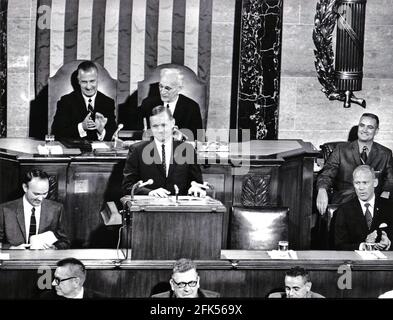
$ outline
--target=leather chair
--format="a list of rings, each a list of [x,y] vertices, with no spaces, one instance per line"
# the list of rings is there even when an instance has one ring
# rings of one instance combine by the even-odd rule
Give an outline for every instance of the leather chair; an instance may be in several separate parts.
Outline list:
[[[335,141],[333,142],[328,142],[321,145],[320,146],[321,151],[323,156],[324,162],[325,164],[326,162],[337,145],[341,144],[342,143],[346,143],[343,141]]]
[[[63,95],[67,94],[73,91],[74,89],[79,87],[77,79],[77,67],[84,60],[76,60],[65,64],[58,70],[54,76],[49,78],[48,83],[48,132],[51,132],[51,128],[56,111],[57,103]],[[117,115],[117,105],[116,101],[117,81],[110,76],[107,70],[98,63],[96,61],[95,63],[98,69],[98,90],[113,99],[114,99],[115,103],[116,117]]]
[[[229,236],[230,242],[230,249],[240,249],[247,250],[251,249],[262,250],[266,250],[277,249],[279,240],[288,240],[288,222],[289,208],[283,207],[276,207],[272,208],[266,207],[251,207],[232,207]]]
[[[183,83],[183,87],[180,93],[192,99],[199,104],[202,120],[203,127],[206,128],[207,116],[207,107],[206,96],[207,98],[206,89],[206,84],[200,80],[195,73],[191,69],[187,67],[182,65],[172,64],[163,64],[156,67],[150,74],[147,78],[142,81],[138,81],[138,106],[140,106],[145,98],[149,96],[155,96],[159,95],[158,85],[160,77],[160,70],[164,68],[175,68],[180,69],[184,77]]]

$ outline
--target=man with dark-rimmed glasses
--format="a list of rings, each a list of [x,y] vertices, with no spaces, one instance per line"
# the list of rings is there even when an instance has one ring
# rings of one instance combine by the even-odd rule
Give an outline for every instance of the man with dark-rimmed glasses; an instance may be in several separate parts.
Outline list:
[[[41,297],[44,299],[56,299],[60,298],[73,299],[84,299],[103,298],[103,296],[99,293],[83,287],[84,285],[86,277],[86,269],[84,265],[80,260],[73,258],[67,258],[61,260],[57,262],[57,267],[54,274],[52,285],[54,287],[54,291],[47,292]]]
[[[182,258],[176,261],[173,267],[172,277],[169,281],[172,290],[152,295],[152,297],[157,298],[216,298],[220,296],[219,292],[209,291],[211,290],[200,289],[199,276],[197,272],[196,265],[194,262],[189,259]]]

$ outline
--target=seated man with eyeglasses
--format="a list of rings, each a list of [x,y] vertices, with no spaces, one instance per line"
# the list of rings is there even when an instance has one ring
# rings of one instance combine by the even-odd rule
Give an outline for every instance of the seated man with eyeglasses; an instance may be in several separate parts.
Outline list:
[[[159,96],[149,96],[143,100],[140,109],[142,119],[146,117],[147,124],[150,128],[149,117],[154,107],[161,105],[163,105],[170,110],[175,120],[175,125],[186,135],[188,139],[192,141],[198,138],[197,134],[198,129],[202,129],[202,119],[199,104],[193,100],[179,93],[183,86],[183,74],[179,69],[173,68],[165,68],[160,71]]]
[[[150,297],[157,298],[216,298],[220,296],[219,292],[209,291],[211,290],[200,289],[199,276],[197,272],[196,265],[194,262],[189,259],[182,258],[176,261],[173,267],[172,277],[169,281],[172,290],[153,295]]]
[[[57,262],[57,266],[52,283],[54,290],[44,292],[41,296],[42,299],[92,299],[103,298],[102,294],[84,287],[84,283],[86,278],[86,269],[84,265],[80,260],[73,258],[66,258]]]

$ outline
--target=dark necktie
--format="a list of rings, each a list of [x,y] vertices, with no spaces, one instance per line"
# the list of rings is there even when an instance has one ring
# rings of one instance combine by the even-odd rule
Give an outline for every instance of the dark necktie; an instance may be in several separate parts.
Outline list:
[[[367,153],[368,149],[367,146],[364,146],[362,150],[361,157],[362,163],[365,164],[367,160]]]
[[[165,148],[165,144],[162,144],[162,165],[164,172],[164,173],[166,177],[166,159]]]
[[[169,104],[168,103],[166,106],[169,110],[170,108]]]
[[[94,122],[94,120],[95,116],[94,111],[92,104],[91,105],[92,100],[90,97],[88,100],[88,110],[91,114],[91,117]]]
[[[36,220],[35,213],[35,209],[34,206],[31,210],[31,214],[30,225],[29,233],[28,242],[30,242],[30,238],[31,236],[36,234]]]
[[[373,218],[371,213],[369,209],[370,204],[369,203],[365,203],[366,210],[365,211],[365,215],[368,228],[369,229],[370,229],[372,222]]]

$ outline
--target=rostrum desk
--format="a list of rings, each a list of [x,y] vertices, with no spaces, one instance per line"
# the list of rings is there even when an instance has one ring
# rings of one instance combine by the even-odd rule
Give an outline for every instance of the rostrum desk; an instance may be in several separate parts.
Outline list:
[[[175,260],[181,258],[189,258],[195,260],[211,260],[220,259],[222,239],[223,214],[227,209],[218,201],[209,197],[203,198],[198,198],[187,196],[179,196],[177,200],[175,196],[159,199],[147,196],[135,196],[132,202],[130,196],[122,197],[122,202],[131,216],[131,244],[132,252],[131,259],[136,260]]]
[[[241,148],[237,149],[234,143],[230,153],[210,152],[198,152],[198,162],[202,165],[203,179],[215,187],[216,198],[224,204],[227,210],[224,214],[222,248],[227,248],[227,234],[231,206],[253,205],[262,206],[283,206],[289,208],[289,241],[292,249],[310,249],[314,159],[318,153],[312,144],[298,140],[281,140],[267,141],[261,140],[242,145],[238,144]],[[2,138],[0,142],[0,203],[12,200],[22,195],[21,178],[26,171],[35,168],[40,168],[51,174],[51,196],[65,205],[65,228],[71,239],[74,248],[115,248],[117,236],[116,230],[109,230],[104,226],[100,213],[107,201],[116,201],[120,207],[122,173],[128,150],[109,150],[101,152],[79,153],[66,148],[63,156],[37,156],[37,145],[44,142],[38,140],[17,138]]]
[[[196,260],[201,286],[206,289],[220,292],[222,297],[243,297],[264,298],[272,289],[283,288],[285,271],[294,266],[303,266],[309,270],[312,282],[312,290],[330,298],[375,298],[382,293],[393,289],[393,252],[383,252],[389,258],[385,260],[362,260],[355,252],[345,251],[298,251],[298,260],[278,260],[270,259],[266,251],[253,251],[221,250],[221,260]],[[33,298],[38,296],[38,283],[50,284],[57,260],[72,256],[79,259],[86,265],[87,272],[86,287],[101,292],[108,298],[122,298],[149,297],[159,284],[168,284],[174,260],[134,260],[120,261],[124,256],[112,249],[81,249],[79,250],[9,250],[2,253],[10,253],[10,260],[0,261],[0,299],[12,299]],[[351,287],[341,288],[338,285],[345,269],[347,283]]]

